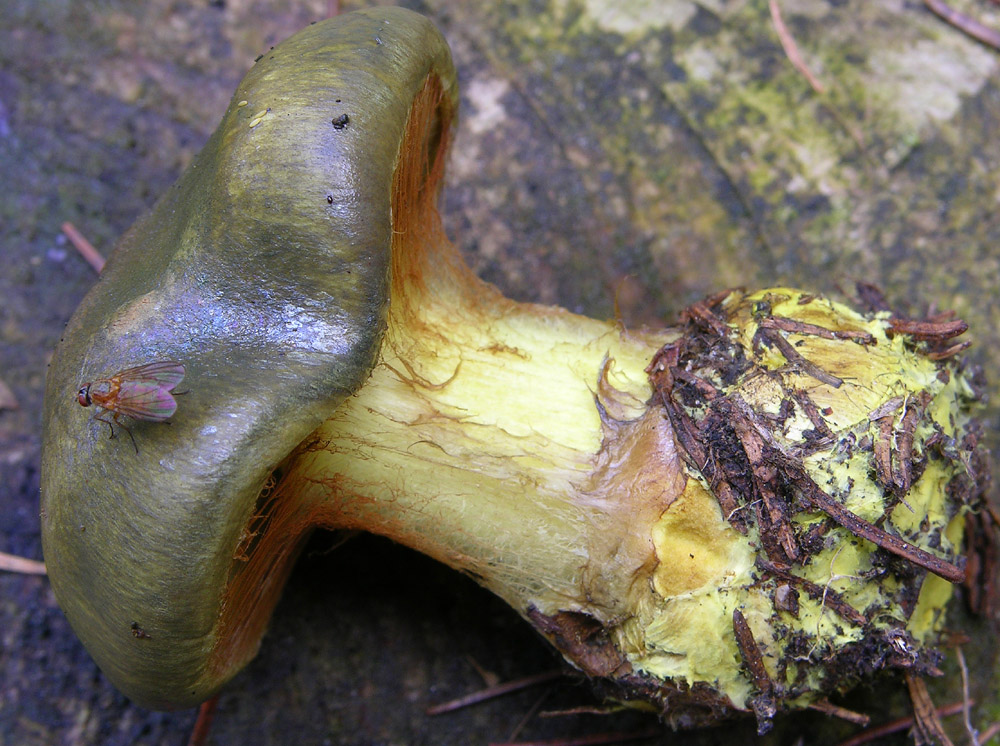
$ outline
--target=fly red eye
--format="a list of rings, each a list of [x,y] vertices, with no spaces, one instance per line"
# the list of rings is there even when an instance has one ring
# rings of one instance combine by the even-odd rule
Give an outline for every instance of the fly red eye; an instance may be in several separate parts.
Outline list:
[[[90,406],[91,402],[89,394],[89,385],[81,388],[78,392],[78,397],[77,395],[78,402],[81,406],[86,407]]]

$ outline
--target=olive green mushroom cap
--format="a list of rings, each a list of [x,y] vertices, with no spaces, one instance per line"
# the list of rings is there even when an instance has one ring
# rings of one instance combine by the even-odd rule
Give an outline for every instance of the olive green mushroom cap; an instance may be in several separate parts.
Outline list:
[[[274,467],[366,379],[374,363],[386,321],[391,218],[390,187],[411,103],[429,76],[440,79],[446,107],[458,108],[449,48],[429,21],[407,10],[384,8],[352,13],[312,25],[263,55],[242,81],[217,131],[178,182],[120,241],[101,276],[70,321],[47,374],[42,467],[42,532],[45,558],[56,597],[77,634],[111,681],[136,702],[151,707],[187,707],[210,696],[256,652],[257,637],[220,658],[217,649],[225,583],[262,486]],[[82,385],[149,362],[178,360],[187,370],[170,424],[128,420],[138,453],[125,432],[111,440],[107,427],[78,405],[76,393]]]

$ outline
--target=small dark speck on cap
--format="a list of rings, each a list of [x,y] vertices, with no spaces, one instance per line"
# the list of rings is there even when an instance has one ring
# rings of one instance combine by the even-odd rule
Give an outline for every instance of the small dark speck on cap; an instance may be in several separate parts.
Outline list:
[[[332,119],[331,122],[334,128],[339,130],[345,128],[348,124],[350,120],[348,114],[341,114],[341,115]]]

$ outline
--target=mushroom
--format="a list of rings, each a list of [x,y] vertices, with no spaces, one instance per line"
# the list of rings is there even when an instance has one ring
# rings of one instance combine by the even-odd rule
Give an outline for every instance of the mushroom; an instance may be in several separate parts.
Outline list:
[[[550,307],[512,302],[473,274],[445,236],[435,207],[459,99],[448,47],[429,21],[406,10],[379,7],[311,25],[264,55],[241,82],[218,129],[176,185],[121,239],[98,282],[68,324],[47,378],[42,475],[43,549],[55,595],[76,633],[111,681],[132,699],[150,708],[188,707],[213,695],[254,656],[297,554],[315,527],[359,529],[384,535],[461,570],[506,600],[574,665],[623,700],[650,703],[675,725],[690,725],[753,710],[764,727],[777,708],[808,706],[877,667],[929,670],[951,582],[959,580],[963,519],[978,497],[972,388],[949,343],[959,327],[852,310],[834,301],[789,289],[724,293],[689,308],[678,327],[636,331]],[[186,373],[170,425],[130,421],[137,453],[103,431],[74,398],[83,383],[156,361],[175,361]]]

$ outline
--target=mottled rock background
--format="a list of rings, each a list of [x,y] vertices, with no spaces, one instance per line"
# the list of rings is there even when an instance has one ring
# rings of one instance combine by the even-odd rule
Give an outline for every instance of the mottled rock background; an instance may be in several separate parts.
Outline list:
[[[786,23],[825,92],[819,96],[783,53],[764,0],[508,0],[490,3],[430,0],[407,5],[434,18],[451,42],[462,85],[462,117],[443,206],[449,231],[477,271],[516,298],[560,304],[597,317],[618,314],[629,324],[663,324],[688,302],[720,287],[788,284],[833,293],[861,279],[880,284],[893,304],[916,313],[929,308],[954,308],[971,325],[972,359],[985,368],[992,400],[987,412],[989,445],[1000,445],[1000,303],[1000,56],[947,26],[916,1],[779,0]],[[0,550],[41,558],[37,515],[41,396],[46,361],[68,317],[95,277],[59,233],[67,219],[105,250],[174,180],[211,133],[237,83],[257,55],[303,26],[329,14],[331,2],[279,0],[0,0],[0,375],[21,406],[0,411]],[[335,549],[334,536],[316,539],[291,582],[258,658],[222,695],[209,744],[472,744],[506,740],[543,694],[542,710],[595,704],[587,688],[571,680],[437,718],[424,716],[424,707],[484,686],[477,665],[505,680],[553,668],[557,660],[521,621],[468,580],[384,541],[362,537]],[[66,625],[44,578],[4,575],[0,577],[0,744],[185,744],[195,712],[154,713],[134,707],[105,681]],[[1000,717],[992,635],[958,610],[951,626],[973,632],[970,658],[980,726]],[[644,728],[654,721],[627,714],[528,720],[520,737],[540,738]],[[810,714],[784,718],[767,744],[834,743],[857,729]],[[838,700],[886,720],[909,712],[899,684],[889,681]],[[741,725],[663,739],[663,743],[730,743],[751,740],[753,727]],[[959,699],[961,688],[953,655],[933,690],[939,704]],[[1000,6],[963,0],[954,5],[1000,28]],[[344,11],[370,4],[345,1]]]

